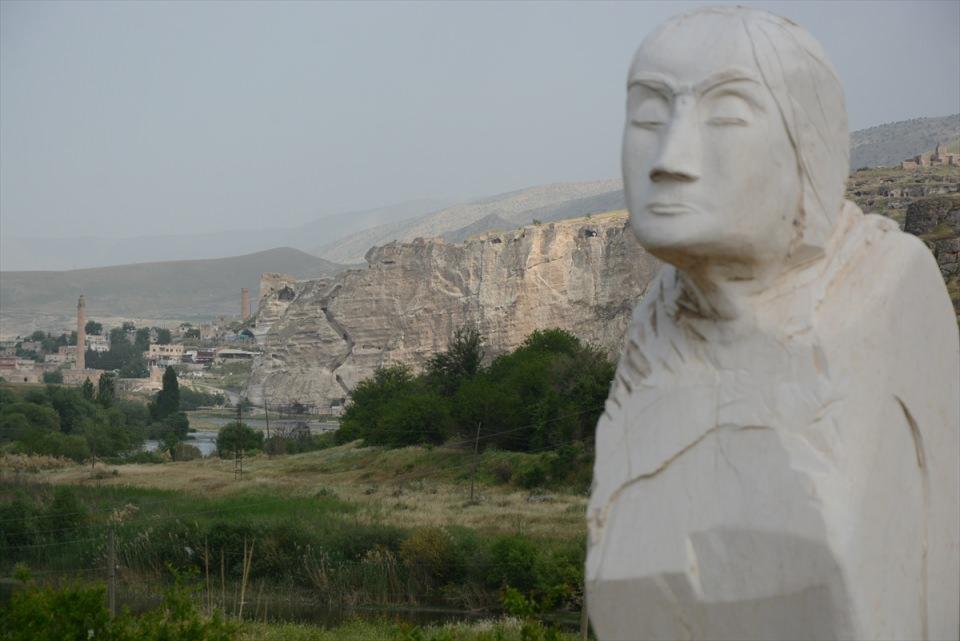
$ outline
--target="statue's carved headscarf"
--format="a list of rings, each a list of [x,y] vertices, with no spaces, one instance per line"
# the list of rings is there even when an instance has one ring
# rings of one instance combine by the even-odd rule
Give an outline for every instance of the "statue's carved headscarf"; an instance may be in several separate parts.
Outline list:
[[[751,44],[758,69],[778,108],[784,125],[796,153],[802,181],[802,203],[795,223],[798,234],[791,251],[792,262],[800,262],[821,253],[837,221],[843,202],[846,181],[849,171],[849,136],[845,103],[841,82],[821,47],[808,32],[793,22],[761,10],[738,7],[708,7],[671,19],[660,29],[666,29],[675,23],[703,13],[721,14],[740,21]]]

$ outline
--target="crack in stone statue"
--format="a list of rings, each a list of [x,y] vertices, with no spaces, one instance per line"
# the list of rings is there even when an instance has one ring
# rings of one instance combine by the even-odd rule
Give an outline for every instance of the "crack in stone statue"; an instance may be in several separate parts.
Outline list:
[[[956,321],[936,263],[920,241],[899,231],[891,220],[863,213],[843,197],[848,168],[848,132],[842,86],[821,48],[804,30],[787,20],[753,9],[712,7],[674,18],[645,40],[630,67],[622,163],[631,227],[647,250],[667,262],[634,313],[611,393],[597,428],[597,458],[588,515],[587,591],[591,621],[600,639],[957,639],[960,590],[958,511],[960,407],[960,351]]]

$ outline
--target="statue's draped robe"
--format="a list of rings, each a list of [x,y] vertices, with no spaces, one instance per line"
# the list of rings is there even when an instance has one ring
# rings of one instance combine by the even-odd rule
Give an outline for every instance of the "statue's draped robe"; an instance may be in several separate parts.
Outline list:
[[[880,216],[865,216],[847,201],[822,258],[788,272],[750,303],[756,317],[727,322],[707,316],[676,268],[665,266],[636,309],[606,408],[598,424],[594,486],[588,510],[590,537],[586,579],[591,618],[600,639],[955,638],[958,633],[956,596],[960,591],[958,508],[960,350],[956,322],[936,263],[922,243]]]

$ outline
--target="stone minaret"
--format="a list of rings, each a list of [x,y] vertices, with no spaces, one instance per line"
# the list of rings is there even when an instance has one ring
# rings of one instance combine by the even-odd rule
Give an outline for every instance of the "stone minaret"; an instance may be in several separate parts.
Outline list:
[[[85,303],[84,296],[82,295],[78,299],[77,314],[77,324],[76,359],[75,367],[79,370],[85,369],[85,328],[86,322]]]
[[[241,288],[241,317],[244,322],[249,318],[250,312],[249,296],[249,292],[248,288]]]

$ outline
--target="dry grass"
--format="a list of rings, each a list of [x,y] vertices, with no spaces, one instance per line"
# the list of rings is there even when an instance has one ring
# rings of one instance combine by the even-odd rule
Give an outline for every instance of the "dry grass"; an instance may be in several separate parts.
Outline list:
[[[457,525],[489,532],[506,532],[560,538],[579,536],[585,532],[584,516],[586,500],[584,496],[560,493],[534,497],[511,486],[478,485],[479,503],[469,503],[470,453],[450,449],[411,447],[394,450],[362,448],[349,444],[322,451],[270,458],[264,455],[243,459],[243,481],[234,481],[234,460],[214,458],[158,465],[136,464],[105,467],[106,474],[91,474],[90,466],[70,464],[51,469],[35,469],[31,475],[35,480],[57,484],[79,484],[124,485],[186,492],[206,496],[223,496],[243,492],[281,493],[287,496],[312,496],[322,489],[331,490],[339,497],[360,507],[358,518],[363,521],[408,527]],[[6,465],[0,458],[0,470]]]
[[[32,455],[8,453],[0,454],[0,473],[4,476],[9,474],[34,473],[46,470],[59,469],[76,465],[73,461],[64,458],[44,455]]]

